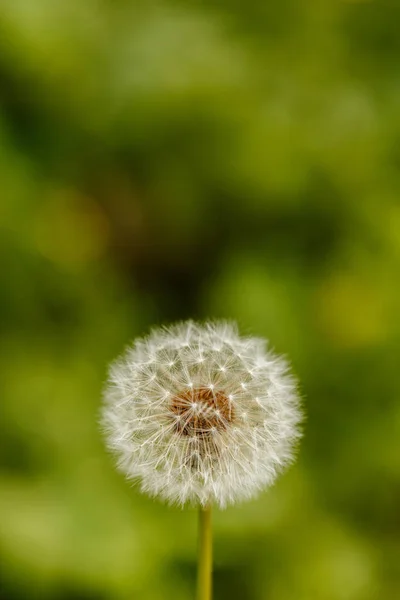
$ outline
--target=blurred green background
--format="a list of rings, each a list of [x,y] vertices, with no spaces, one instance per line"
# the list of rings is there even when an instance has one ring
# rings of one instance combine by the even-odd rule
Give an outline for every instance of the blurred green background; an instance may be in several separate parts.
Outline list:
[[[184,600],[192,597],[195,577],[196,513],[167,507],[141,495],[117,474],[96,426],[107,365],[133,337],[144,334],[150,326],[184,318],[236,318],[243,332],[267,336],[276,350],[290,356],[305,398],[307,420],[298,463],[258,500],[215,513],[215,590],[217,600],[394,600],[400,597],[400,5],[397,0],[376,1],[250,0],[193,1],[68,0],[3,0],[0,5],[0,150],[1,247],[0,564],[0,599],[103,600]]]

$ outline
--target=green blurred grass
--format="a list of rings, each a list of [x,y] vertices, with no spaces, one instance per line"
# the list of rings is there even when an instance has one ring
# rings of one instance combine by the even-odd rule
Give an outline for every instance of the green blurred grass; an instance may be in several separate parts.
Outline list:
[[[221,317],[237,319],[243,331],[268,336],[273,347],[289,356],[302,385],[308,419],[298,463],[268,492],[255,501],[215,514],[215,597],[268,600],[392,600],[400,595],[400,544],[399,355],[400,177],[399,6],[394,2],[263,3],[259,1],[207,3],[105,1],[67,2],[8,0],[0,7],[0,165],[1,193],[0,289],[2,397],[0,407],[0,597],[9,600],[44,598],[71,600],[191,598],[195,573],[196,534],[194,512],[168,508],[142,496],[119,477],[104,450],[96,422],[107,364],[130,340],[155,324],[188,317]]]

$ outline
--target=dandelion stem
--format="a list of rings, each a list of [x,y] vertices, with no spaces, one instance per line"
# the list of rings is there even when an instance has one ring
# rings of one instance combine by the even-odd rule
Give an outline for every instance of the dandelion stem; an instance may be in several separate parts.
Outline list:
[[[211,600],[212,596],[212,531],[211,510],[211,506],[199,507],[198,556],[198,569],[197,592],[197,600]]]

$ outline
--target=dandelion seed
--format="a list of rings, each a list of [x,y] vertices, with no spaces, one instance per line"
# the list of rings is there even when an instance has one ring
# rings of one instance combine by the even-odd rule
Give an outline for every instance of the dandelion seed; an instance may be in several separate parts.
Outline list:
[[[117,455],[119,468],[130,479],[140,479],[143,491],[172,503],[184,504],[188,502],[205,506],[216,504],[223,507],[236,501],[252,497],[261,490],[273,484],[277,476],[293,459],[293,452],[300,434],[299,427],[301,415],[295,381],[289,374],[286,362],[265,348],[265,343],[257,338],[239,336],[236,326],[222,322],[199,324],[190,321],[162,329],[153,330],[148,337],[139,340],[111,367],[109,381],[105,390],[102,420],[108,447]]]

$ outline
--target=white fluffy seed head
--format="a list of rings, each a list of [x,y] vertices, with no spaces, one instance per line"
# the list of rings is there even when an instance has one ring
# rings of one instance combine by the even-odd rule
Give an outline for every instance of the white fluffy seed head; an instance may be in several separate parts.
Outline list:
[[[239,500],[252,497],[260,490],[271,485],[280,471],[292,461],[294,448],[300,435],[299,426],[301,415],[295,381],[289,374],[286,361],[265,349],[265,341],[252,337],[240,337],[234,324],[222,322],[199,324],[189,321],[166,328],[153,330],[148,337],[138,340],[111,366],[109,380],[105,390],[102,420],[108,447],[117,455],[119,468],[130,479],[139,479],[145,492],[173,503],[216,504],[222,507]]]

